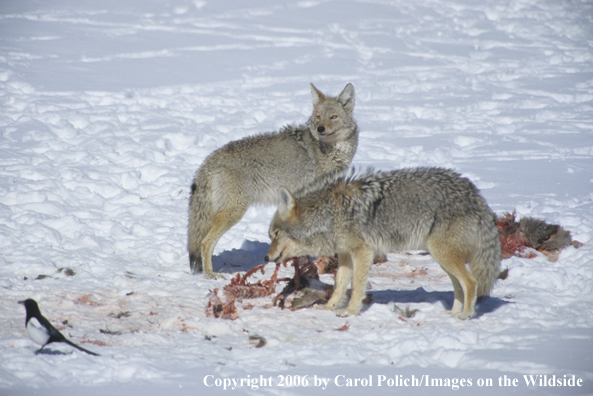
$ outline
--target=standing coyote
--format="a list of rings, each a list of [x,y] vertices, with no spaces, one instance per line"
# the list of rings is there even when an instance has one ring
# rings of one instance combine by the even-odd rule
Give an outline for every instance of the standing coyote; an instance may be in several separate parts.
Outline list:
[[[345,169],[349,167],[356,150],[358,141],[358,128],[352,114],[355,102],[355,88],[349,83],[337,98],[324,95],[311,84],[313,112],[306,125],[286,126],[278,132],[264,134],[230,142],[207,157],[197,173],[191,186],[191,194],[189,207],[188,246],[191,272],[195,274],[204,270],[209,277],[216,277],[211,260],[213,250],[220,237],[242,218],[248,208],[255,203],[270,205],[276,204],[279,186],[295,189],[305,186],[317,177],[338,169]]]
[[[333,172],[292,194],[284,188],[278,189],[279,206],[270,226],[271,246],[265,260],[279,262],[293,256],[338,254],[338,268],[334,293],[324,308],[333,310],[342,316],[360,313],[367,277],[374,255],[386,253],[393,250],[416,249],[427,249],[448,275],[453,283],[454,301],[450,314],[463,320],[475,316],[474,306],[477,296],[488,295],[499,274],[501,248],[494,215],[477,189],[469,180],[450,170],[435,168],[418,168],[386,172],[367,171],[364,175],[346,177],[346,171]],[[345,299],[346,288],[352,278],[352,296],[346,309],[339,309]],[[468,262],[471,273],[465,267]]]

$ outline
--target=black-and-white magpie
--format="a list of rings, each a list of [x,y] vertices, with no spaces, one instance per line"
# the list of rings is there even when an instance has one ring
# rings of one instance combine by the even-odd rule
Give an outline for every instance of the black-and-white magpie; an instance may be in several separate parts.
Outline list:
[[[37,302],[33,298],[18,302],[25,306],[26,312],[26,328],[31,339],[42,346],[36,353],[37,354],[41,352],[46,345],[55,342],[63,342],[91,355],[100,356],[98,354],[85,349],[77,345],[65,338],[40,312]]]

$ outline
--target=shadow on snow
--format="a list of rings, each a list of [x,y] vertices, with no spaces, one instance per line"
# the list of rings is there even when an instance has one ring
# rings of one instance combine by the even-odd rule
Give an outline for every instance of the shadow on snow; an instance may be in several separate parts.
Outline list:
[[[444,311],[452,308],[454,297],[453,291],[426,291],[423,287],[419,287],[414,290],[385,290],[371,291],[374,303],[386,304],[391,303],[429,303],[433,304],[438,302],[442,303]],[[494,311],[511,302],[495,297],[482,297],[477,300],[475,309],[477,317]]]
[[[270,244],[256,241],[251,241],[245,240],[240,249],[234,249],[222,252],[220,254],[212,256],[213,271],[223,273],[229,273],[244,272],[249,270],[258,265],[265,263],[264,257],[266,256],[270,246]]]
[[[234,249],[222,252],[218,255],[212,257],[214,271],[224,273],[246,272],[257,265],[264,263],[264,258],[269,249],[270,244],[256,241],[251,241],[245,240],[240,249]],[[452,306],[454,297],[453,291],[426,291],[422,286],[414,290],[378,290],[369,292],[373,295],[373,302],[381,304],[394,303],[429,303],[433,304],[439,302],[443,305],[443,310],[450,310]],[[476,317],[492,312],[510,302],[499,298],[493,297],[487,297],[483,298],[479,298],[476,304]]]

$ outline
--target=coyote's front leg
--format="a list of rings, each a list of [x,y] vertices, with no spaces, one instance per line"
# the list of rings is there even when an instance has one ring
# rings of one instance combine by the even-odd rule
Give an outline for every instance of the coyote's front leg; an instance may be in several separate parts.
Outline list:
[[[373,251],[367,244],[362,244],[351,253],[350,257],[352,261],[353,270],[352,285],[352,292],[349,304],[346,309],[337,311],[337,316],[343,316],[358,315],[362,307],[362,302],[366,293],[366,285],[369,271],[374,255]],[[337,278],[336,280],[336,287],[337,285]]]
[[[344,302],[346,298],[346,290],[352,276],[353,265],[351,255],[348,253],[338,253],[338,268],[336,276],[335,285],[334,290],[331,297],[323,308],[330,310],[337,311]]]

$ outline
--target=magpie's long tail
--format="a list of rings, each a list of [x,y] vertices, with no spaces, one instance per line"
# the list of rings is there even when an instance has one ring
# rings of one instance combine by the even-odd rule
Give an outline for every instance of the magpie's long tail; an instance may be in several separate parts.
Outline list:
[[[88,354],[96,356],[101,356],[98,354],[83,348],[78,345],[75,344],[67,339],[64,339],[64,342],[71,346],[72,346]]]

